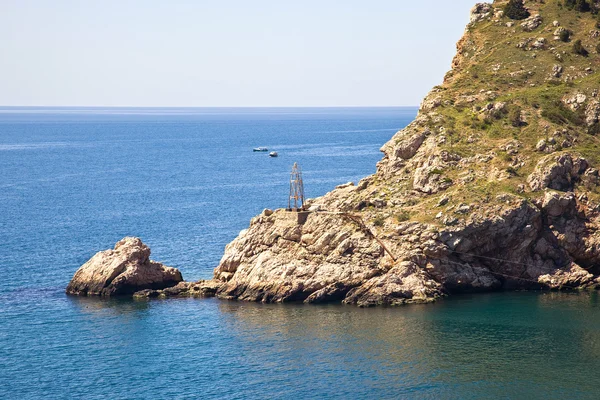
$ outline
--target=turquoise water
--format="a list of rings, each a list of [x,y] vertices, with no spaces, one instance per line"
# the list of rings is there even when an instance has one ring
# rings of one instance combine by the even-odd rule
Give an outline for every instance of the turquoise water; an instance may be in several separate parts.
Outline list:
[[[261,209],[285,206],[290,165],[297,160],[304,169],[307,195],[319,196],[339,184],[373,173],[381,145],[416,115],[414,108],[350,109],[0,109],[0,267],[4,275],[0,295],[0,398],[19,399],[55,398],[126,399],[165,398],[509,398],[599,398],[600,323],[597,294],[515,293],[460,296],[430,305],[366,310],[348,306],[265,305],[211,300],[171,300],[142,302],[65,297],[64,288],[79,265],[99,250],[108,248],[125,235],[141,236],[153,249],[153,258],[180,268],[186,279],[209,278],[226,245]],[[280,153],[276,160],[250,151],[255,146],[266,146]]]

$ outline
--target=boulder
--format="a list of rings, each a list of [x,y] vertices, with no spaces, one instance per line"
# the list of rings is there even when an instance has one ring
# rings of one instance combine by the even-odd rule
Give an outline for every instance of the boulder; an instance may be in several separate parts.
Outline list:
[[[584,94],[579,92],[569,96],[565,96],[563,99],[563,103],[568,106],[574,111],[576,111],[582,107],[586,102],[588,97]]]
[[[552,72],[552,76],[555,78],[560,78],[563,72],[563,67],[560,65],[559,64],[555,64],[553,67]]]
[[[491,3],[477,3],[470,11],[470,24],[476,23],[483,20],[488,17],[489,17],[493,9]]]
[[[426,137],[430,133],[426,131],[427,132],[419,132],[409,137],[399,141],[397,145],[394,150],[395,157],[403,159],[409,159],[413,157],[417,152],[423,143]]]
[[[600,101],[592,101],[587,105],[585,113],[585,119],[587,127],[592,127],[599,123],[600,119]]]
[[[432,92],[422,101],[420,109],[423,112],[430,111],[442,105],[442,98],[434,95],[438,92]]]
[[[562,191],[569,191],[573,189],[574,185],[582,174],[586,171],[589,165],[585,159],[571,156],[567,153],[556,156],[547,156],[540,160],[533,173],[529,176],[527,180],[531,190],[538,191],[547,188]]]
[[[533,15],[525,20],[521,25],[525,31],[530,32],[538,28],[542,23],[543,22],[543,18],[539,15]]]
[[[571,217],[575,216],[577,212],[575,195],[572,193],[567,193],[563,195],[551,192],[546,192],[541,205],[542,210],[550,217],[557,217],[562,216],[567,217]]]
[[[130,295],[137,291],[145,289],[163,289],[176,285],[183,280],[180,271],[175,268],[165,266],[160,263],[150,260],[150,249],[139,238],[127,237],[117,242],[114,249],[99,252],[78,269],[66,289],[67,294],[77,295],[100,296]]]

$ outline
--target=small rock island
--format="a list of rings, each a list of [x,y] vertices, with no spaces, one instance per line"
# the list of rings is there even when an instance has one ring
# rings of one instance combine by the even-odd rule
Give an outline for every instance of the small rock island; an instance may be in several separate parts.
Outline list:
[[[117,242],[113,250],[102,251],[96,254],[82,266],[78,269],[66,289],[66,293],[75,295],[104,296],[131,295],[135,292],[144,289],[164,289],[175,285],[183,280],[181,273],[175,268],[165,266],[157,262],[150,260],[150,249],[139,238],[127,237]]]

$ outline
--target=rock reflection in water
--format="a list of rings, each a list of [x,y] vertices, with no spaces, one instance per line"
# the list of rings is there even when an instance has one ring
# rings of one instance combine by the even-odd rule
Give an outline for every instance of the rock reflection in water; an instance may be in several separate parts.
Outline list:
[[[283,361],[286,373],[301,376],[310,381],[310,386],[324,393],[328,393],[332,381],[350,381],[338,388],[337,394],[351,396],[359,391],[366,393],[383,389],[390,391],[394,385],[399,394],[419,385],[423,375],[430,367],[429,358],[421,356],[427,351],[425,337],[425,325],[414,316],[423,306],[408,307],[400,309],[361,309],[351,306],[262,305],[224,302],[219,304],[220,311],[227,316],[227,322],[231,330],[232,340],[239,344],[247,369],[264,368],[269,359]],[[291,395],[294,389],[292,385],[288,389]],[[267,375],[263,379],[271,379],[273,375]],[[274,363],[270,368],[279,369]]]
[[[99,313],[104,314],[135,315],[141,311],[149,310],[149,301],[132,301],[131,298],[119,297],[107,297],[107,298],[95,296],[94,297],[76,296],[66,295],[68,303],[81,312],[89,314],[95,314]]]
[[[329,393],[331,382],[346,382],[336,392],[339,396],[375,393],[397,396],[436,396],[451,397],[459,387],[461,393],[472,393],[474,397],[488,396],[492,393],[508,397],[571,396],[594,392],[597,383],[581,374],[582,368],[592,371],[600,365],[597,357],[600,346],[600,322],[590,324],[590,306],[597,308],[597,294],[532,293],[461,296],[431,305],[416,305],[397,308],[363,309],[347,306],[262,305],[230,302],[219,302],[219,309],[240,352],[240,362],[248,369],[271,370],[271,375],[259,377],[266,381],[279,377],[282,389],[292,393],[297,389],[283,378],[289,374],[304,377],[300,387],[309,386],[321,393]]]
[[[56,397],[66,391],[74,397],[101,398],[114,397],[127,387],[128,399],[148,398],[157,393],[168,397],[217,398],[584,398],[594,398],[599,384],[594,374],[600,367],[600,325],[597,294],[504,293],[457,296],[431,305],[413,305],[395,308],[360,309],[353,306],[269,305],[208,299],[178,299],[143,301],[69,297],[60,292],[51,295],[29,291],[4,297],[4,316],[8,323],[0,326],[0,367],[7,376],[16,376],[18,385],[9,386],[0,373],[0,397],[17,398],[3,395],[2,387],[9,388],[21,398],[36,398],[37,388],[25,384],[33,376]],[[18,375],[26,368],[32,375]]]

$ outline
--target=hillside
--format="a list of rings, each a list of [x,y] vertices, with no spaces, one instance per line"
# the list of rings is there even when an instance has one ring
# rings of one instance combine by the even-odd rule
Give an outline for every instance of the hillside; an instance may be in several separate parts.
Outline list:
[[[477,4],[471,12],[471,21],[459,43],[450,71],[423,101],[417,118],[382,147],[383,159],[377,164],[377,172],[354,185],[342,185],[325,196],[311,201],[312,211],[303,225],[292,212],[267,210],[252,220],[249,228],[228,245],[215,274],[217,297],[266,302],[305,301],[310,303],[337,301],[364,306],[427,302],[457,292],[521,289],[572,289],[595,288],[600,282],[600,193],[598,185],[600,99],[598,95],[600,59],[600,27],[595,4],[585,3],[591,11],[579,11],[582,1],[572,8],[567,1],[524,2],[531,17],[516,21],[503,14],[507,1]]]

